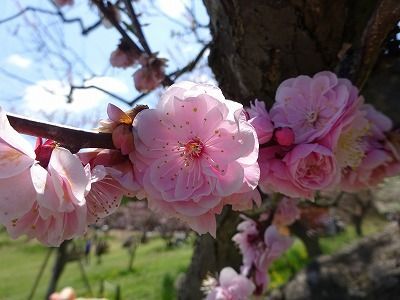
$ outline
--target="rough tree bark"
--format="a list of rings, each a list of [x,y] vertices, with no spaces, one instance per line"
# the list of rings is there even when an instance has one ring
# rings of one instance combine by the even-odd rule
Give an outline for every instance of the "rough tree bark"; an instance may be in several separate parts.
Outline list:
[[[256,98],[266,101],[268,107],[272,103],[275,91],[280,82],[288,78],[302,74],[311,75],[322,70],[332,70],[339,74],[363,85],[368,77],[380,53],[384,40],[400,18],[400,5],[398,0],[337,0],[333,1],[319,0],[203,0],[210,17],[210,27],[213,39],[211,44],[209,62],[218,82],[226,97],[240,102],[246,105]],[[202,280],[207,272],[214,272],[226,265],[238,267],[238,253],[231,240],[239,215],[227,210],[221,218],[216,241],[206,235],[198,238],[191,264],[186,278],[179,291],[179,299],[201,299],[202,295],[199,289]],[[373,86],[387,80],[373,75],[374,82],[367,84],[368,95],[373,94]],[[388,74],[393,65],[382,69]],[[388,83],[399,84],[398,78]],[[382,104],[384,100],[379,100],[374,102]]]
[[[390,224],[384,231],[368,237],[330,256],[322,256],[315,260],[306,268],[297,274],[293,279],[280,289],[272,292],[268,300],[368,300],[382,299],[387,300],[395,300],[399,299],[400,291],[400,261],[399,257],[400,253],[400,232],[397,224]]]

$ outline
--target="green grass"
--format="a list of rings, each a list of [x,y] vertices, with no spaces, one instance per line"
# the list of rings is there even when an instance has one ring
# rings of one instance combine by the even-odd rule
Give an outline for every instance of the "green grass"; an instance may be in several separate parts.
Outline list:
[[[129,257],[126,249],[121,248],[121,241],[113,237],[110,241],[110,251],[103,256],[102,264],[98,265],[93,257],[90,265],[84,267],[95,295],[99,295],[100,281],[105,280],[105,296],[113,299],[115,292],[116,285],[120,285],[121,293],[121,299],[157,299],[170,300],[176,298],[174,283],[179,274],[185,271],[189,263],[192,251],[190,244],[171,250],[166,250],[164,241],[160,239],[151,240],[148,244],[140,245],[137,250],[133,267],[133,271],[128,271],[128,265]],[[0,233],[0,299],[15,300],[26,299],[33,284],[34,280],[47,252],[46,248],[33,241],[26,242],[25,238],[12,242],[5,233]],[[70,262],[67,266],[59,282],[58,287],[73,286],[80,296],[88,295],[79,267],[78,262]],[[41,280],[34,299],[43,299],[49,280],[54,257],[54,252]]]
[[[307,263],[309,261],[306,250],[304,246],[300,240],[296,239],[293,244],[291,248],[272,264],[269,270],[270,281],[268,289],[272,289],[276,288],[280,286],[289,280],[293,275],[304,267]]]
[[[126,249],[121,248],[123,232],[112,235],[109,239],[110,251],[104,255],[102,264],[98,265],[93,255],[90,265],[84,267],[95,296],[99,296],[100,282],[105,281],[105,296],[114,300],[116,286],[119,285],[121,290],[121,299],[171,300],[176,298],[175,282],[180,273],[185,271],[189,263],[192,252],[191,242],[178,248],[167,250],[164,241],[158,238],[153,239],[148,243],[138,247],[135,258],[132,271],[128,271],[129,256]],[[6,233],[0,231],[0,300],[26,300],[39,269],[48,250],[36,242],[23,239],[11,240]],[[270,283],[270,289],[275,288],[283,284],[306,265],[309,260],[303,244],[296,239],[291,249],[269,267]],[[358,239],[352,226],[348,226],[345,231],[332,237],[321,238],[321,247],[324,254],[330,254],[335,252]],[[89,296],[86,288],[77,262],[72,262],[67,265],[59,283],[58,287],[73,286],[81,296]],[[44,299],[45,292],[50,278],[55,253],[54,252],[41,280],[34,299]],[[369,220],[363,227],[366,235],[380,230],[383,226],[381,222]]]

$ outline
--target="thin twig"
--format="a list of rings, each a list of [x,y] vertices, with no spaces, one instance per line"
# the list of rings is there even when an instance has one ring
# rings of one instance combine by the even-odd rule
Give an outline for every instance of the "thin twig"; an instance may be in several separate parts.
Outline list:
[[[92,89],[90,88],[96,89],[108,95],[113,97],[118,100],[130,106],[132,106],[138,102],[140,100],[149,94],[148,92],[142,93],[137,96],[131,100],[128,100],[117,95],[100,87],[94,85],[91,85],[87,86],[71,86],[71,90],[67,97],[70,103],[72,99],[72,94],[74,89]]]
[[[82,86],[71,85],[69,94],[67,96],[68,100],[68,104],[72,102],[72,95],[75,89],[95,89],[100,91],[118,100],[127,104],[131,104],[132,101],[130,101],[121,97],[117,95],[112,92],[106,90],[100,87],[94,85]]]
[[[140,43],[146,52],[146,53],[150,55],[152,53],[147,41],[143,33],[142,29],[141,24],[140,24],[133,6],[131,0],[124,0],[126,8],[135,28],[135,32],[137,37],[138,38]]]
[[[118,20],[116,19],[114,14],[113,13],[112,14],[110,9],[113,9],[113,5],[108,1],[107,2],[107,6],[104,4],[102,0],[93,0],[93,2],[104,16],[118,31],[121,35],[138,54],[144,53],[143,52],[120,25]]]
[[[202,48],[195,58],[184,67],[181,69],[176,70],[176,71],[168,75],[170,76],[174,76],[174,80],[175,80],[182,75],[187,72],[189,72],[193,70],[196,66],[204,54],[207,49],[209,48],[210,44],[211,43],[208,43]]]
[[[144,93],[143,93],[133,99],[133,100],[127,103],[131,106],[132,106],[138,102],[140,100],[149,94],[150,93],[146,92]]]
[[[81,29],[81,34],[86,35],[91,31],[98,27],[101,23],[101,19],[96,22],[88,27],[85,27],[84,23],[83,23],[82,19],[78,18],[72,18],[70,19],[66,17],[65,16],[61,10],[54,11],[36,7],[28,6],[23,9],[17,13],[11,16],[4,19],[0,20],[0,24],[2,24],[13,20],[19,17],[28,12],[36,12],[51,15],[60,17],[63,22],[66,23],[78,23]]]
[[[89,279],[87,275],[84,267],[82,262],[82,258],[80,256],[78,259],[78,262],[81,274],[88,293],[89,293],[90,296],[93,296],[93,291],[90,284]]]
[[[113,4],[108,1],[106,5],[103,2],[103,0],[92,0],[93,2],[98,8],[101,12],[110,22],[118,31],[121,35],[132,48],[133,49],[139,53],[137,54],[142,54],[143,52],[121,26],[118,21],[115,17],[110,11],[110,8],[113,8]],[[163,87],[164,86],[168,86],[173,84],[174,82],[167,74],[162,82]]]

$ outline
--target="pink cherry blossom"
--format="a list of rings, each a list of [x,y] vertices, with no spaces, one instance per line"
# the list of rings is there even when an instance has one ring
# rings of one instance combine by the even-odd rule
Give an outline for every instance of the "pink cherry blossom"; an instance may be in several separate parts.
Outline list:
[[[386,137],[385,133],[389,132],[392,128],[393,124],[390,118],[389,118],[381,112],[375,109],[372,105],[368,104],[364,104],[361,108],[362,111],[365,112],[365,118],[369,121],[370,125],[370,129],[371,133],[369,135],[373,137],[373,139],[382,140],[386,138]]]
[[[37,172],[31,179],[36,191],[36,201],[29,207],[29,211],[12,220],[11,222],[4,224],[12,237],[16,238],[21,235],[26,234],[30,238],[34,237],[43,243],[52,246],[56,246],[60,245],[62,241],[84,234],[87,226],[86,217],[86,205],[85,196],[87,187],[89,183],[89,179],[79,159],[66,149],[59,147],[55,147],[52,152],[47,167],[39,165]]]
[[[331,150],[319,144],[300,144],[291,149],[284,148],[279,146],[273,146],[262,149],[260,152],[259,162],[261,170],[261,176],[259,185],[264,192],[278,192],[290,197],[312,199],[315,192],[321,190],[332,187],[340,181],[340,172],[337,167],[335,158]]]
[[[245,300],[249,299],[255,289],[254,284],[249,279],[242,275],[237,273],[232,267],[226,267],[221,270],[219,277],[219,284],[211,289],[208,293],[206,300]]]
[[[287,166],[290,176],[293,181],[293,183],[303,189],[315,191],[321,190],[337,184],[340,177],[340,173],[337,167],[335,159],[331,150],[323,146],[316,144],[302,144],[297,146],[284,156],[283,161]]]
[[[371,125],[369,121],[366,118],[365,112],[358,110],[353,113],[352,117],[348,118],[340,124],[329,134],[321,142],[334,151],[337,163],[340,168],[350,167],[355,168],[360,164],[365,154],[365,150],[366,142],[365,137],[369,134]]]
[[[84,165],[90,164],[91,167],[99,165],[103,165],[107,170],[107,171],[123,188],[127,196],[132,196],[139,188],[140,190],[140,185],[136,181],[134,177],[133,171],[133,167],[131,161],[127,157],[123,155],[118,151],[110,149],[83,149],[77,154]]]
[[[123,155],[127,155],[133,151],[134,147],[132,129],[132,123],[138,111],[145,106],[132,109],[125,112],[113,104],[109,103],[107,109],[107,113],[109,118],[105,120],[101,120],[97,129],[101,132],[112,133],[112,137],[113,143],[116,148],[120,150]]]
[[[261,196],[258,190],[256,189],[250,191],[242,193],[237,193],[232,195],[225,198],[224,197],[224,202],[225,204],[229,204],[231,205],[233,210],[238,211],[242,211],[249,210],[253,208],[253,203],[260,207],[262,201]]]
[[[134,73],[133,78],[134,76],[134,81],[135,87],[138,91],[143,92],[148,92],[158,87],[165,78],[165,70],[166,60],[162,59],[152,56],[142,56],[141,60],[142,67]]]
[[[140,53],[138,53],[135,48],[134,50],[125,40],[121,40],[120,44],[118,45],[117,49],[112,52],[110,58],[110,62],[113,67],[124,68],[126,68],[132,66],[136,63],[137,63],[140,57]]]
[[[243,263],[241,269],[241,273],[246,276],[250,276],[254,280],[256,287],[255,294],[262,294],[268,284],[268,275],[267,270],[271,263],[279,257],[285,251],[291,246],[292,242],[291,238],[281,235],[274,225],[268,226],[265,232],[260,232],[260,228],[264,227],[263,222],[268,221],[261,218],[258,222],[243,216],[241,217],[245,220],[237,226],[238,232],[232,239],[238,246],[242,255]]]
[[[298,198],[304,198],[309,199],[313,197],[313,191],[309,189],[296,184],[291,175],[287,164],[282,160],[288,152],[288,150],[280,146],[272,146],[260,149],[259,162],[261,172],[259,185],[262,191],[266,193],[275,193],[273,192],[281,193],[289,197]]]
[[[121,155],[119,151],[106,149],[86,149],[78,153],[79,158],[84,165],[88,164],[90,167],[91,180],[90,185],[90,190],[86,196],[88,219],[89,224],[97,222],[99,218],[103,218],[111,214],[119,207],[121,200],[124,195],[129,196],[133,196],[140,188],[134,179],[133,170],[130,160]]]
[[[5,224],[9,223],[29,211],[35,200],[36,196],[36,192],[31,178],[40,172],[40,168],[35,161],[35,153],[32,147],[27,141],[23,139],[21,135],[12,128],[7,118],[5,111],[0,106],[0,191],[0,223]]]
[[[291,247],[293,241],[290,237],[280,234],[275,226],[271,225],[265,230],[264,235],[264,250],[259,257],[255,260],[255,282],[257,289],[257,294],[261,294],[266,288],[268,284],[269,280],[267,270],[271,263],[281,256],[285,251]]]
[[[290,225],[298,219],[300,218],[300,211],[298,207],[297,206],[298,200],[293,198],[283,197],[279,202],[275,212],[274,214],[273,223],[278,226],[286,226]]]
[[[392,129],[392,123],[390,119],[375,109],[370,105],[363,105],[360,110],[365,113],[365,117],[369,125],[361,138],[360,145],[363,152],[358,164],[343,169],[342,173],[341,188],[346,191],[353,192],[372,187],[381,182],[386,177],[393,176],[400,173],[400,163],[398,159],[386,137],[387,132]]]
[[[341,187],[344,191],[351,192],[356,192],[373,187],[382,182],[384,178],[400,174],[400,163],[389,150],[381,149],[372,149],[366,153],[366,155],[359,166],[355,170],[347,169],[343,170],[343,177],[341,183]]]
[[[54,3],[58,6],[60,7],[68,5],[72,6],[74,4],[74,0],[54,0]]]
[[[135,151],[130,157],[135,163],[135,175],[143,185],[151,208],[161,210],[185,220],[199,233],[211,232],[215,236],[215,215],[221,211],[224,198],[236,193],[248,192],[257,186],[259,174],[257,161],[258,145],[254,128],[247,123],[240,104],[225,99],[220,90],[215,87],[187,82],[172,85],[164,94],[155,109],[148,109],[139,113],[134,121],[134,133]]]
[[[126,68],[134,65],[136,61],[135,58],[125,51],[124,51],[119,48],[118,48],[112,52],[110,56],[110,63],[113,67],[120,68]]]
[[[23,234],[34,237],[48,245],[59,245],[62,241],[84,233],[86,229],[86,213],[85,196],[89,179],[79,159],[66,149],[57,146],[53,142],[37,143],[34,151],[32,146],[21,137],[10,125],[4,111],[0,107],[0,147],[1,151],[0,162],[0,221],[7,229],[11,236],[15,238]]]
[[[257,222],[253,220],[242,215],[241,218],[244,219],[237,227],[238,233],[233,236],[232,241],[234,241],[239,248],[243,258],[243,263],[241,269],[242,274],[249,275],[252,267],[256,260],[261,254],[263,250],[264,246],[261,234],[259,233]]]
[[[272,124],[268,113],[265,106],[265,103],[256,99],[254,103],[250,103],[250,108],[246,108],[246,112],[248,113],[249,117],[248,121],[255,129],[259,140],[259,144],[263,144],[269,142],[272,137],[274,129],[273,124]]]
[[[264,236],[264,242],[266,246],[266,249],[262,255],[260,260],[260,264],[266,266],[270,265],[270,263],[278,258],[292,245],[293,241],[290,237],[282,235],[273,224],[266,229]]]
[[[278,88],[276,95],[276,101],[270,112],[271,119],[276,127],[291,127],[295,135],[295,143],[309,143],[327,134],[332,128],[358,100],[358,90],[347,79],[338,79],[335,74],[328,72],[321,72],[316,74],[312,78],[303,75],[284,81]]]

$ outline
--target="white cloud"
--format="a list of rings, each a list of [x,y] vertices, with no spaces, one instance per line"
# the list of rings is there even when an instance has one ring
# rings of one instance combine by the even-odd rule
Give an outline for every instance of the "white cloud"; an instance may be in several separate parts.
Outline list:
[[[123,94],[127,94],[129,93],[129,89],[125,83],[120,80],[117,79],[112,77],[96,77],[87,81],[86,80],[85,86],[89,86],[92,85],[100,87],[106,90],[114,93]]]
[[[184,14],[185,10],[185,5],[189,4],[188,3],[188,0],[173,0],[175,1],[167,0],[158,0],[158,5],[159,7],[163,12],[171,17],[176,18],[180,17]]]
[[[28,58],[22,56],[18,54],[12,54],[6,58],[6,62],[11,65],[18,67],[22,69],[26,69],[29,68],[32,63],[32,61]]]
[[[43,115],[51,117],[51,121],[56,122],[60,122],[67,125],[75,125],[76,121],[83,118],[90,118],[90,116],[101,114],[105,118],[107,104],[111,101],[123,109],[127,108],[110,96],[96,89],[78,89],[74,90],[72,103],[67,103],[67,96],[70,90],[69,85],[57,80],[42,80],[33,85],[26,87],[24,98],[25,102],[25,110],[24,114],[31,112],[33,116],[39,116]],[[118,95],[125,95],[129,93],[129,88],[123,82],[111,77],[98,77],[87,81],[84,86],[95,85]],[[68,118],[64,117],[69,114]],[[94,120],[96,123],[98,120]]]

